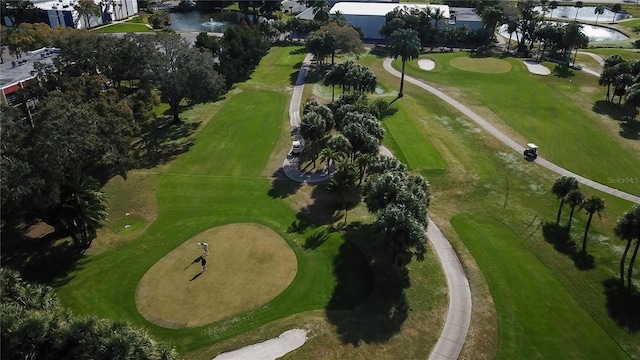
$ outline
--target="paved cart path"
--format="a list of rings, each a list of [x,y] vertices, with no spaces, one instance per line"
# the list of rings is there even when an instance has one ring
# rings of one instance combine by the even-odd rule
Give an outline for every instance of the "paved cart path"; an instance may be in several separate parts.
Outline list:
[[[461,112],[499,140],[520,154],[524,152],[524,147],[509,137],[480,116],[461,103],[447,95],[441,91],[423,82],[405,74],[405,81],[409,82],[435,95],[449,104]],[[625,200],[640,204],[640,197],[622,191],[591,180],[565,169],[539,156],[534,162],[560,175],[573,177],[582,184]],[[392,67],[392,58],[386,58],[383,63],[384,68],[394,76],[400,77],[401,73]]]
[[[457,359],[462,349],[470,325],[472,306],[470,289],[468,280],[457,255],[447,239],[433,221],[429,219],[427,234],[430,242],[443,268],[448,287],[449,305],[446,320],[439,340],[429,356],[429,360],[450,360]],[[293,93],[289,111],[292,130],[300,126],[300,107],[306,74],[311,60],[311,55],[307,55],[300,70]],[[290,178],[297,181],[314,183],[328,180],[328,174],[305,174],[300,172],[295,161],[296,157],[290,153],[283,162],[284,173]],[[394,156],[388,149],[381,147],[381,154],[388,156]]]

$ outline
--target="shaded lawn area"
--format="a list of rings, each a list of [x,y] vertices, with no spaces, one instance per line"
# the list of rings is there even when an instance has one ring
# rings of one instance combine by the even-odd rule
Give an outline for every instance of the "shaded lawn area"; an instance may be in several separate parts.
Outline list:
[[[534,257],[523,244],[519,236],[490,216],[469,214],[460,214],[451,219],[452,224],[482,268],[493,295],[498,314],[500,340],[497,359],[529,358],[619,359],[630,358],[609,336],[565,289],[552,272]]]
[[[595,100],[602,97],[604,89],[598,85],[595,77],[580,73],[564,78],[553,76],[540,77],[529,73],[520,59],[505,59],[513,64],[513,69],[507,74],[487,74],[458,70],[449,65],[450,60],[467,54],[429,54],[443,65],[443,70],[439,72],[426,72],[419,69],[415,60],[407,64],[407,73],[431,83],[439,83],[453,86],[463,91],[458,97],[466,105],[476,110],[486,108],[492,113],[481,112],[489,121],[503,122],[518,133],[522,138],[522,142],[533,142],[540,146],[542,156],[557,164],[588,178],[606,184],[611,177],[627,177],[637,173],[637,165],[640,161],[640,154],[633,151],[631,146],[622,146],[614,134],[607,132],[591,110],[591,102],[586,110],[578,99],[587,98]],[[615,184],[620,189],[632,193],[639,194],[636,184]],[[393,63],[397,69],[400,65],[399,60]],[[553,68],[554,64],[546,64]]]

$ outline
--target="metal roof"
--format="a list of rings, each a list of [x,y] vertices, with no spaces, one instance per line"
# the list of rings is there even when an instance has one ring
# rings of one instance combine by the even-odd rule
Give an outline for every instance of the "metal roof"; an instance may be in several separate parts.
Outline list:
[[[445,18],[449,18],[449,5],[418,4],[416,3],[382,3],[360,2],[338,2],[331,8],[330,13],[333,14],[339,11],[344,15],[380,16],[384,16],[398,7],[407,8],[416,8],[423,9],[428,8],[432,10],[438,8],[442,11]]]

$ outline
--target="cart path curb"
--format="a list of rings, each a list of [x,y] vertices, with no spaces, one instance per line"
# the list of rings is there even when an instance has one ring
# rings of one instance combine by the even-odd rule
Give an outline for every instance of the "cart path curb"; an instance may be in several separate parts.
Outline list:
[[[465,115],[502,142],[520,154],[522,154],[525,148],[499,130],[487,121],[464,105],[437,89],[423,82],[405,74],[405,81],[409,82],[435,95],[449,104]],[[634,203],[640,204],[640,197],[622,191],[591,180],[565,169],[539,156],[534,162],[560,175],[573,177],[582,184],[603,192]],[[386,58],[383,63],[384,69],[396,77],[400,77],[401,73],[392,67],[393,58]]]
[[[289,107],[289,112],[290,124],[293,130],[298,129],[301,121],[300,114],[300,109],[305,81],[313,55],[308,53],[302,62],[294,88]],[[299,170],[298,162],[299,158],[291,150],[285,158],[283,164],[283,171],[286,176],[291,179],[300,182],[313,183],[311,184],[327,181],[329,175],[327,171],[320,173],[304,173]]]

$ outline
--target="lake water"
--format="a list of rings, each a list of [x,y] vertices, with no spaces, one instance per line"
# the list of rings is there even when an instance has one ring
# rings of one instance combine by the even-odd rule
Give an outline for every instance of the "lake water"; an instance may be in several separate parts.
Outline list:
[[[223,33],[230,24],[239,24],[243,18],[248,22],[252,21],[254,15],[246,14],[236,11],[225,11],[223,15],[221,12],[207,13],[196,11],[191,12],[183,12],[169,13],[169,17],[171,20],[170,28],[176,31],[210,32],[217,33]]]
[[[601,26],[581,24],[582,28],[582,32],[590,39],[588,40],[593,42],[604,41],[610,41],[625,40],[629,38],[622,33],[618,31]],[[498,30],[499,34],[508,39],[509,38],[509,34],[507,30],[507,25],[502,25]],[[516,39],[516,33],[513,33],[512,39]],[[518,37],[520,36],[518,32]]]
[[[554,18],[563,18],[572,19],[576,18],[576,11],[577,13],[577,20],[605,22],[613,22],[615,16],[615,21],[623,20],[631,16],[625,13],[615,13],[605,8],[604,13],[598,16],[595,12],[595,6],[586,6],[578,9],[578,8],[571,6],[559,6],[552,11],[550,9],[544,14],[547,19],[551,16]],[[540,13],[542,12],[542,8],[540,7],[533,8]]]

